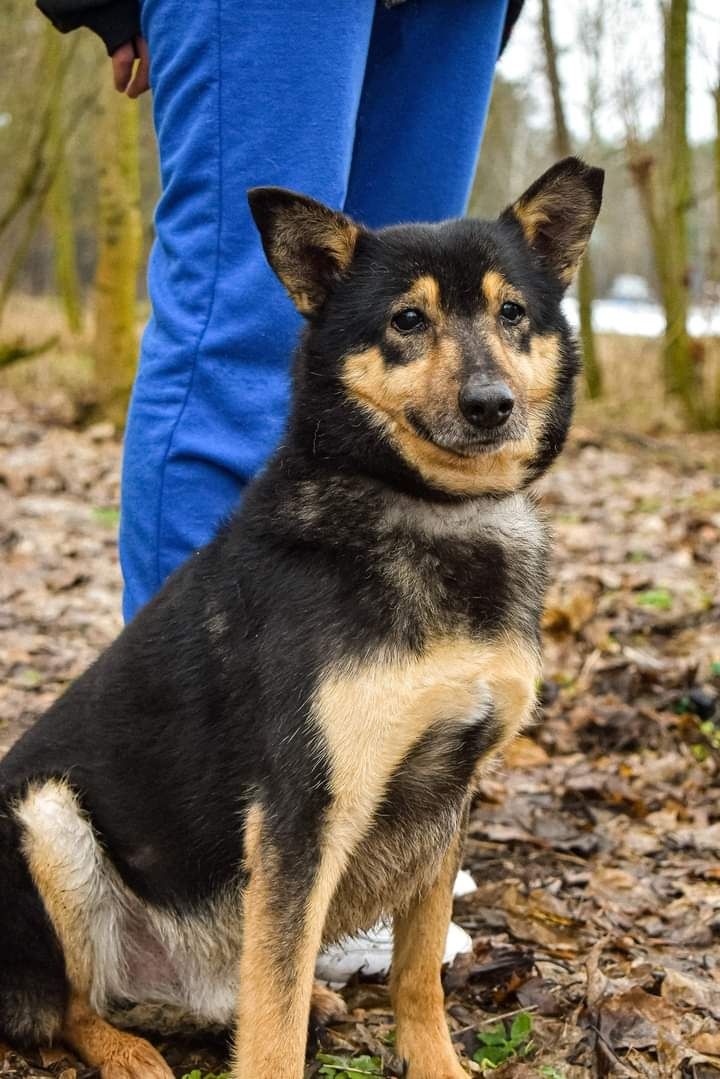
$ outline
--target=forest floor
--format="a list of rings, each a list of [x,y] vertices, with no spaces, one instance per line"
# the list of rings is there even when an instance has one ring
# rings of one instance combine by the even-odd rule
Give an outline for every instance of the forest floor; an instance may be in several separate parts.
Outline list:
[[[475,951],[445,972],[448,1009],[455,1040],[471,1072],[491,1075],[487,1065],[469,1062],[483,1047],[502,1078],[575,1079],[582,1076],[720,1077],[720,436],[663,435],[660,439],[577,427],[566,452],[541,487],[555,533],[555,564],[545,620],[545,680],[540,721],[488,774],[473,813],[465,862],[480,883],[476,891],[456,903],[455,919],[472,933]],[[0,755],[115,636],[120,626],[116,537],[120,446],[111,429],[101,424],[83,432],[48,422],[48,416],[0,390]],[[353,1057],[357,1074],[399,1075],[392,1060],[392,1025],[386,985],[358,978],[345,991],[348,1020],[330,1025],[321,1035],[322,1051],[337,1058]],[[0,1076],[87,1078],[95,1074],[64,1053],[24,1056],[0,1046]],[[223,1070],[223,1042],[167,1038],[159,1042],[177,1076]],[[340,1064],[309,1063],[308,1075],[345,1076]]]

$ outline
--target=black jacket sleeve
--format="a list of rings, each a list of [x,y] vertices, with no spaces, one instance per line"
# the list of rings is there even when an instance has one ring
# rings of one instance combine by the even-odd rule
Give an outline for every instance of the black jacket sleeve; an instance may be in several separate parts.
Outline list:
[[[48,17],[56,28],[62,32],[67,32],[82,27],[87,27],[99,35],[107,48],[108,54],[112,54],[118,47],[140,33],[140,23],[139,0],[36,0],[37,7]]]
[[[504,51],[524,4],[524,0],[509,0],[505,23],[503,30],[500,51],[500,55]]]
[[[102,38],[109,54],[140,32],[139,0],[36,0],[38,8],[51,20],[58,30],[67,32],[82,26],[88,27]],[[502,37],[501,53],[505,47],[522,8],[524,0],[509,0],[506,19]],[[388,6],[394,6],[399,0],[385,0]]]

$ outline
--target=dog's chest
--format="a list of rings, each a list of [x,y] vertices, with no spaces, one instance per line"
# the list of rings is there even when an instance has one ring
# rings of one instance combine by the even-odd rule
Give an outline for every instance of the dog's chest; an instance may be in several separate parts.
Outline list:
[[[367,662],[330,675],[317,701],[317,718],[324,730],[330,763],[333,802],[328,842],[345,851],[347,865],[327,919],[326,940],[337,939],[406,906],[417,892],[429,887],[438,872],[448,846],[460,826],[472,777],[479,760],[513,730],[529,712],[533,691],[531,671],[537,667],[537,658],[518,641],[488,644],[461,637],[436,642],[418,657]]]
[[[524,499],[500,508],[486,507],[481,519],[458,508],[439,515],[396,504],[383,522],[374,565],[386,579],[383,613],[375,639],[365,637],[361,652],[351,648],[327,664],[316,686],[311,712],[324,747],[332,799],[326,840],[347,865],[327,926],[331,938],[402,906],[419,890],[431,882],[459,825],[480,760],[511,738],[531,715],[540,668],[536,642],[536,622],[542,587],[545,534]],[[532,578],[532,587],[522,585],[526,577]]]
[[[378,547],[378,562],[388,587],[387,607],[398,639],[413,637],[437,627],[464,627],[470,634],[492,634],[511,629],[534,635],[542,603],[546,577],[547,535],[532,503],[519,494],[497,502],[485,500],[454,506],[435,506],[404,499],[397,500],[385,514],[383,540]]]
[[[419,655],[386,654],[338,665],[327,670],[314,697],[313,714],[325,742],[333,804],[329,816],[328,842],[348,858],[349,891],[366,896],[368,913],[387,908],[388,896],[396,893],[399,877],[410,887],[441,856],[457,825],[474,771],[483,755],[513,735],[530,714],[539,664],[535,647],[518,635],[508,635],[488,642],[457,634],[428,643]],[[378,885],[370,887],[373,871]]]

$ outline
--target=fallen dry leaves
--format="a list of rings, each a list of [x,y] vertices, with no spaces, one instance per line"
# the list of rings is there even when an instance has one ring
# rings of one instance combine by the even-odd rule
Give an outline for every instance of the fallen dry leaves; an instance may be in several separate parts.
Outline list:
[[[696,436],[662,442],[580,431],[541,489],[555,533],[555,563],[545,622],[546,670],[539,721],[486,776],[470,824],[465,863],[480,883],[477,891],[457,902],[455,916],[474,936],[475,950],[446,973],[450,1022],[469,1069],[478,1030],[486,1030],[501,1016],[528,1010],[534,1015],[533,1052],[496,1069],[506,1079],[619,1075],[706,1079],[720,1077],[720,437]],[[0,753],[118,631],[120,583],[115,550],[120,445],[106,426],[81,432],[50,425],[0,393]],[[350,1015],[320,1034],[327,1052],[357,1052],[382,1057],[388,1075],[398,1074],[389,1035],[392,1027],[387,987],[358,980],[345,991]],[[93,1074],[75,1061],[0,1053],[0,1077],[54,1076],[87,1079]],[[165,1037],[161,1043],[178,1076],[196,1067],[221,1070],[223,1043]]]

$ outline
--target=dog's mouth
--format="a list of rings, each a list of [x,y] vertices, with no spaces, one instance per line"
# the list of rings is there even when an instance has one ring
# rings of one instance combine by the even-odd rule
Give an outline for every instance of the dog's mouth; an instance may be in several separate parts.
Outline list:
[[[444,432],[431,430],[413,409],[406,409],[405,419],[416,435],[440,449],[461,458],[469,458],[485,454],[490,454],[509,443],[520,441],[522,436],[518,431],[513,429],[514,425],[508,425],[493,431],[481,432],[474,430]]]

